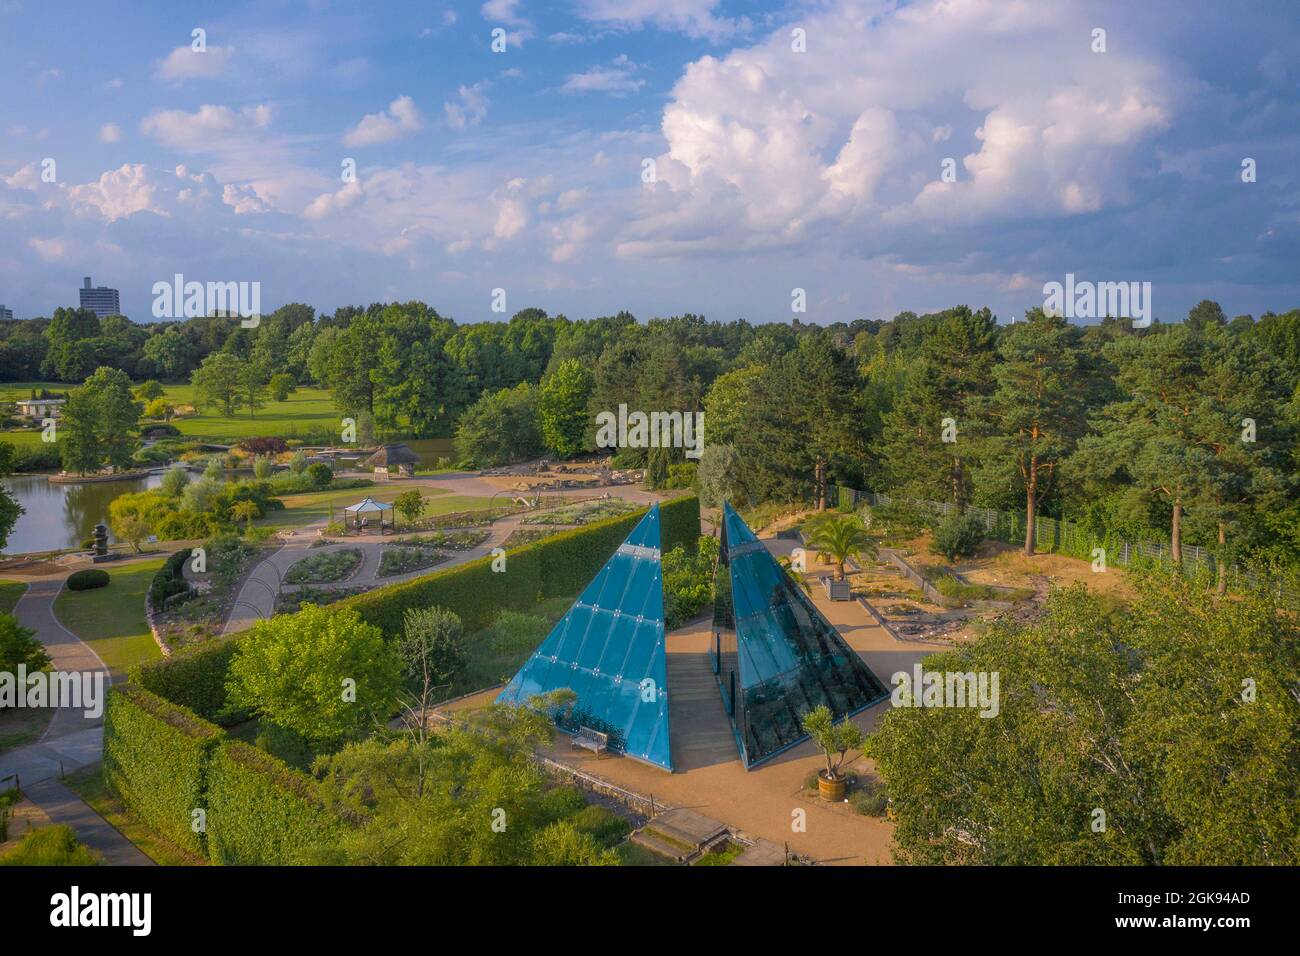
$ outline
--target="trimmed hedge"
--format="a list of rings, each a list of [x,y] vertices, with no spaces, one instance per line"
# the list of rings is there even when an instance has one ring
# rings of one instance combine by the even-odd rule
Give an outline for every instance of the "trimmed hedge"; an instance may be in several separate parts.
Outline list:
[[[142,822],[180,847],[202,855],[207,851],[205,836],[193,830],[193,810],[205,808],[206,777],[212,752],[224,735],[221,729],[147,690],[127,685],[111,688],[105,709],[103,765],[106,787]]]
[[[186,548],[171,554],[152,578],[149,593],[149,600],[155,612],[163,611],[168,598],[174,595],[192,591],[183,574],[183,565],[192,556],[192,549]]]
[[[226,741],[213,754],[208,780],[208,848],[213,863],[228,865],[292,865],[306,862],[308,851],[317,846],[336,844],[345,830],[345,822],[325,805],[315,781],[260,749],[238,741]]]
[[[76,591],[95,589],[107,586],[110,582],[110,575],[102,569],[84,569],[73,573],[67,578],[66,585],[69,590]]]
[[[187,708],[208,721],[228,726],[246,719],[248,714],[240,712],[227,712],[226,678],[239,635],[232,635],[179,651],[171,657],[138,665],[129,671],[130,681],[173,703]]]

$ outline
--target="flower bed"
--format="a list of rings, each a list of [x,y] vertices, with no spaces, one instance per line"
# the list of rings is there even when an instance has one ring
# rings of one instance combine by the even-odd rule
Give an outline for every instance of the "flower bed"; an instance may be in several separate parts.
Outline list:
[[[613,498],[584,502],[564,507],[548,512],[527,516],[520,523],[530,525],[584,525],[591,522],[630,513],[639,510],[644,507],[620,498]]]
[[[482,529],[463,529],[459,530],[436,531],[407,538],[385,542],[385,544],[396,547],[416,547],[463,551],[471,550],[486,541],[490,533]]]
[[[378,577],[389,577],[427,568],[446,560],[446,556],[428,547],[399,547],[386,547],[382,553],[378,573]]]
[[[362,553],[360,549],[350,548],[343,550],[313,554],[300,560],[289,569],[285,576],[285,582],[291,584],[306,584],[329,583],[343,580],[352,574],[362,563]]]

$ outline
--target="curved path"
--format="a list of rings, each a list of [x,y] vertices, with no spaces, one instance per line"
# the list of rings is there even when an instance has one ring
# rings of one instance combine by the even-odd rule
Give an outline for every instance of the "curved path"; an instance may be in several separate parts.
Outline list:
[[[102,717],[87,717],[82,708],[57,708],[42,738],[35,743],[18,747],[0,754],[0,779],[16,772],[24,786],[99,761],[102,749]],[[96,653],[58,621],[53,606],[66,578],[66,574],[28,578],[28,588],[13,611],[20,624],[35,631],[37,639],[44,645],[56,672],[102,673],[105,692],[112,682],[111,673]]]

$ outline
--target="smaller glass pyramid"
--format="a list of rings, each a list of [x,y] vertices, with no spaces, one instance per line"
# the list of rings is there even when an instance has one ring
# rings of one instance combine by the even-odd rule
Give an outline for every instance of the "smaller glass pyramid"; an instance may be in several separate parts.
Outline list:
[[[808,737],[801,727],[804,714],[825,703],[837,721],[889,697],[886,687],[848,645],[729,504],[725,504],[719,562],[715,580],[714,647],[710,655],[743,762],[750,768]]]
[[[660,515],[657,503],[651,508],[498,697],[498,704],[527,705],[533,697],[561,689],[570,689],[578,696],[575,705],[557,719],[562,729],[575,733],[582,725],[608,734],[610,748],[671,771],[664,610],[660,541]]]

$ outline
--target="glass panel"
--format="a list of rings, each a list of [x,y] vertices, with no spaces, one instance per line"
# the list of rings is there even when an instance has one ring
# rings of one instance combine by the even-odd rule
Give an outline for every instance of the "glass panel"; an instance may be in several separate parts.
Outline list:
[[[800,722],[807,712],[824,703],[838,720],[888,697],[887,689],[843,639],[730,506],[726,504],[717,583],[730,585],[724,598],[721,588],[715,611],[715,635],[721,646],[718,675],[724,702],[731,714],[743,761],[750,767],[806,737]],[[730,700],[733,675],[736,687],[735,701]]]
[[[500,703],[523,705],[540,694],[564,688],[573,690],[578,699],[568,715],[560,715],[564,728],[572,732],[582,725],[610,734],[610,747],[671,770],[668,725],[664,616],[660,554],[660,518],[657,504],[649,511],[498,697]],[[643,700],[642,683],[648,679],[656,691],[651,700]]]

